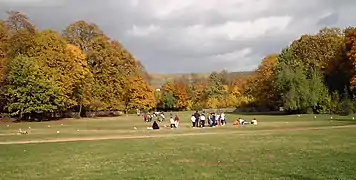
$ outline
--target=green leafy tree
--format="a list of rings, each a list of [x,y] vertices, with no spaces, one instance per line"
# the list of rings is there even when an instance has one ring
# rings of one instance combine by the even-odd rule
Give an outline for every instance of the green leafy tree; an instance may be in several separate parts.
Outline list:
[[[341,92],[345,86],[349,86],[348,75],[349,77],[349,66],[345,57],[345,37],[341,29],[337,28],[324,28],[315,35],[304,35],[299,39],[295,41],[291,44],[290,48],[293,53],[302,64],[306,67],[311,67],[322,74],[325,78],[327,84],[331,91],[337,90]],[[308,78],[312,71],[307,71]]]
[[[309,108],[315,111],[320,111],[321,107],[325,110],[328,110],[330,104],[330,100],[329,96],[328,91],[323,82],[323,76],[313,69],[309,70],[305,67],[300,66],[291,64],[292,61],[296,63],[299,61],[295,60],[289,59],[285,62],[282,58],[286,57],[297,58],[286,54],[282,53],[280,57],[279,62],[277,66],[276,77],[276,85],[280,94],[282,98],[283,104],[283,108],[291,112],[306,113]],[[307,71],[311,72],[311,77],[307,77]],[[289,53],[287,49],[284,53]]]
[[[210,74],[208,80],[208,84],[205,90],[205,97],[208,98],[222,98],[224,95],[225,89],[222,82],[221,78],[218,73],[214,72]]]
[[[45,76],[41,68],[43,64],[35,58],[29,58],[25,56],[18,56],[9,63],[9,64],[5,86],[4,96],[6,97],[6,107],[7,111],[13,115],[19,116],[20,119],[30,119],[31,115],[36,114],[53,113],[61,110],[64,108],[64,104],[60,89],[56,85],[55,81]]]
[[[171,110],[175,108],[173,107],[175,107],[177,103],[177,99],[174,97],[172,93],[167,93],[163,96],[162,101],[163,109],[167,110]]]

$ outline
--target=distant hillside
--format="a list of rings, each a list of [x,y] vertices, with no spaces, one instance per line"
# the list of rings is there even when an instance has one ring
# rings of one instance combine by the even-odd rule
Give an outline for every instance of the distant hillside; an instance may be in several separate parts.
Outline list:
[[[208,78],[210,74],[211,73],[199,73],[201,74],[192,73],[188,74],[189,73],[185,74],[149,74],[150,78],[150,83],[153,87],[158,88],[162,86],[166,81],[172,81],[175,79],[183,78],[186,79],[192,79],[192,77],[199,78]],[[247,76],[252,74],[254,72],[250,71],[245,71],[247,72],[230,72],[230,75],[234,77],[241,76]]]

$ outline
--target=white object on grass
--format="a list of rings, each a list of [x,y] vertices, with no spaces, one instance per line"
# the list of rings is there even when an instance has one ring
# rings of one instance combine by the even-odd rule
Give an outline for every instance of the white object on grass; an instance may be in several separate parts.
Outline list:
[[[9,127],[9,125],[6,126]]]
[[[137,127],[134,127],[135,130],[137,130]]]
[[[48,128],[50,128],[50,125],[48,125]]]
[[[79,129],[77,129],[77,132],[79,132]]]
[[[60,125],[63,126],[63,124]]]
[[[333,119],[333,117],[330,118]]]
[[[57,134],[59,134],[59,131],[57,131]]]
[[[316,119],[316,116],[314,116],[314,119]]]

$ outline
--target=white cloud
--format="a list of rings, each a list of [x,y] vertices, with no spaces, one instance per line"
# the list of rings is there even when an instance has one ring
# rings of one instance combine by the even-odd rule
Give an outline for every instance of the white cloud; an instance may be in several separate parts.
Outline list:
[[[53,6],[58,5],[62,2],[61,1],[51,0],[0,0],[0,3],[6,3],[7,5],[16,6],[31,6],[35,7],[44,6]]]
[[[252,70],[257,67],[263,57],[271,53],[276,53],[288,45],[290,41],[297,38],[306,33],[314,33],[324,26],[335,26],[339,27],[356,26],[354,19],[355,15],[356,0],[350,0],[337,1],[333,0],[311,0],[307,1],[287,0],[159,0],[107,0],[103,1],[95,0],[0,0],[0,17],[5,18],[7,10],[17,10],[26,14],[41,28],[53,28],[60,31],[66,26],[74,21],[83,20],[96,23],[112,38],[120,40],[133,54],[141,60],[149,72],[162,73],[209,71],[225,68],[229,70]],[[199,64],[198,68],[192,64]]]
[[[148,26],[139,26],[133,25],[132,29],[128,30],[127,34],[134,36],[147,36],[151,34],[159,31],[160,29],[160,27],[155,25],[152,25],[152,24]]]
[[[240,61],[244,58],[245,58],[250,54],[252,53],[252,49],[250,48],[244,48],[246,49],[238,50],[231,52],[223,54],[219,54],[212,57],[211,58],[212,60],[220,62],[229,61]]]
[[[240,38],[256,38],[263,35],[270,30],[274,30],[274,32],[283,31],[287,27],[291,20],[291,17],[287,16],[283,16],[281,17],[272,17],[262,18],[252,21],[241,21],[243,22],[235,21],[229,21],[223,24],[218,25],[209,27],[204,25],[197,25],[191,26],[186,28],[186,33],[192,37],[201,38],[217,37],[227,38],[233,40],[237,40]]]

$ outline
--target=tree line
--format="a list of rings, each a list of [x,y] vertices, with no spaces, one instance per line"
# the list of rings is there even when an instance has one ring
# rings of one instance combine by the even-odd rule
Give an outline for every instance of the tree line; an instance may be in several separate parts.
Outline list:
[[[11,10],[6,20],[0,20],[0,111],[4,114],[26,120],[32,120],[46,118],[62,117],[67,112],[76,112],[78,116],[85,116],[85,112],[96,111],[122,111],[127,112],[137,109],[149,110],[155,107],[156,103],[153,89],[146,80],[147,74],[143,66],[120,42],[110,39],[97,25],[83,21],[73,22],[60,33],[49,29],[39,31],[26,15]]]
[[[327,28],[321,29],[318,33],[303,35],[298,39],[294,41],[279,53],[269,55],[264,58],[259,66],[252,74],[247,77],[230,77],[226,71],[211,73],[209,77],[204,79],[199,79],[195,78],[187,80],[182,78],[166,82],[162,87],[162,91],[156,93],[156,98],[158,102],[158,107],[165,109],[183,109],[188,110],[208,108],[223,108],[227,107],[248,108],[252,111],[276,111],[281,110],[290,113],[332,113],[346,115],[356,112],[356,105],[355,101],[356,75],[355,69],[356,61],[356,28],[349,27],[345,29],[335,28]]]
[[[256,70],[248,76],[238,76],[225,71],[211,73],[208,78],[195,77],[187,78],[179,78],[172,81],[168,81],[163,84],[160,91],[156,91],[148,82],[149,77],[144,67],[121,43],[106,36],[97,25],[83,21],[78,21],[71,24],[60,33],[49,29],[40,30],[31,22],[27,16],[18,12],[10,11],[6,20],[0,20],[0,113],[9,116],[25,120],[32,120],[64,117],[68,113],[74,113],[78,116],[98,115],[103,112],[136,112],[136,108],[144,111],[157,110],[200,110],[206,108],[216,109],[229,107],[240,108],[256,111],[270,111],[281,110],[291,113],[327,113],[348,114],[356,112],[355,98],[356,76],[355,68],[356,50],[356,28],[350,27],[345,29],[333,28],[325,28],[314,34],[304,35],[290,44],[279,53],[266,56]]]

